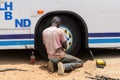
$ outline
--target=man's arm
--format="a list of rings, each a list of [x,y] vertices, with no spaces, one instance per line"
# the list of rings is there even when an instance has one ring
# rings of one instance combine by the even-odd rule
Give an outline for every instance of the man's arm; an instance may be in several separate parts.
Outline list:
[[[62,48],[68,49],[67,48],[67,41],[66,41],[62,43]]]
[[[65,37],[64,31],[61,29],[61,36],[60,36],[62,48],[68,49],[67,48],[67,41]]]

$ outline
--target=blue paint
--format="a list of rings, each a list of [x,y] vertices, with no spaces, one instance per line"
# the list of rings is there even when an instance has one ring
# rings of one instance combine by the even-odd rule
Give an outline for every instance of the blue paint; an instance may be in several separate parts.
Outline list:
[[[6,2],[5,3],[5,10],[13,10],[13,3],[11,1],[10,3]]]
[[[0,35],[0,40],[4,39],[8,39],[6,40],[11,39],[34,39],[34,34],[10,34],[8,35]]]
[[[22,41],[17,40],[15,41],[0,41],[0,46],[11,46],[24,45],[34,45],[34,40],[20,40]],[[120,39],[89,39],[89,44],[95,44],[108,43],[120,43]]]
[[[0,41],[0,46],[9,46],[22,45],[34,45],[34,40],[30,40],[31,39],[34,39],[34,34],[10,34],[12,35],[8,34],[10,35],[0,35],[0,40],[4,40],[2,39],[7,40],[9,40],[11,41]],[[88,42],[90,44],[97,44],[108,43],[112,44],[113,43],[120,43],[120,38],[118,38],[117,39],[115,35],[113,39],[113,34],[111,38],[109,38],[103,39],[101,36],[101,39],[95,39],[97,38],[93,39],[89,39]],[[13,41],[12,41],[9,39],[19,39],[19,40]],[[29,40],[19,41],[21,40],[20,39],[21,39],[29,39]],[[99,34],[101,35],[100,32]],[[116,34],[118,33],[113,33]],[[117,36],[118,37],[118,34]]]
[[[15,19],[15,26],[16,28],[21,27],[30,27],[31,25],[31,20],[29,19],[19,19],[21,20]]]
[[[112,33],[89,33],[88,36],[91,37],[120,37],[120,32],[116,32]]]
[[[18,41],[0,41],[0,46],[11,46],[24,45],[33,45],[34,44],[34,40],[26,40],[20,41],[16,40]]]
[[[93,44],[106,43],[120,43],[120,38],[114,39],[116,38],[111,38],[109,39],[89,39],[89,43],[92,44]]]
[[[87,40],[89,41],[89,44],[94,44],[107,43],[120,43],[120,38],[117,37],[120,37],[120,32],[112,32],[110,33],[90,33],[88,34],[90,38],[100,38],[102,39],[91,39]],[[105,38],[106,36],[106,38],[107,39],[103,39],[102,37],[104,37]],[[107,37],[115,37],[113,38],[107,38]]]
[[[12,20],[12,12],[5,12],[5,20]]]
[[[5,2],[2,7],[0,5],[0,9],[1,11],[6,10],[13,10],[13,2]]]
[[[12,10],[13,12],[13,2],[4,2],[4,3],[0,5],[0,11],[4,11],[4,20],[12,20],[14,16],[13,15]],[[21,19],[17,19],[17,17],[14,22],[15,22],[14,25],[15,23],[15,28],[27,28],[31,26],[31,20],[26,18]]]

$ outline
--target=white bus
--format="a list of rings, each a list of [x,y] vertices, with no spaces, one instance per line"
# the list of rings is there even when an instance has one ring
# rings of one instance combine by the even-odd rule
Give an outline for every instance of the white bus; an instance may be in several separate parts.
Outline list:
[[[47,55],[42,53],[46,53],[45,50],[44,46],[42,42],[42,38],[41,34],[43,30],[49,26],[50,26],[50,21],[53,16],[58,16],[62,18],[62,23],[61,28],[64,29],[66,35],[68,47],[69,48],[65,51],[70,54],[77,54],[80,49],[89,48],[112,48],[110,47],[119,48],[120,46],[120,4],[119,6],[120,0],[0,0],[0,49],[36,49],[44,55],[42,56],[46,56]]]

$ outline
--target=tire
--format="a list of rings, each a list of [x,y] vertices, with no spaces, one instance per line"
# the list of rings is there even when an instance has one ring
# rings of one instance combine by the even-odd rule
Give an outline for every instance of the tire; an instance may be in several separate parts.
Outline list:
[[[67,29],[68,33],[72,39],[71,38],[72,41],[69,47],[68,48],[65,52],[68,54],[74,55],[74,57],[77,53],[78,55],[78,52],[81,47],[81,34],[78,24],[71,18],[69,17],[71,16],[63,15],[56,15],[60,17],[61,17],[62,21],[61,29],[62,28]],[[36,35],[35,40],[36,38],[35,42],[36,40],[35,44],[36,48],[45,59],[47,59],[47,53],[44,45],[42,41],[42,31],[46,28],[50,26],[50,20],[51,20],[53,16],[51,16],[46,18],[41,22],[42,23],[38,25],[40,26],[36,29],[36,32],[35,37]],[[69,40],[69,38],[66,39]]]

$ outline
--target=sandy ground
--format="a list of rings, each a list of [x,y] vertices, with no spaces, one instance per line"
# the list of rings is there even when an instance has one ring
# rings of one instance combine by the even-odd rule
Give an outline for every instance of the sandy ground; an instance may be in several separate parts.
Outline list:
[[[47,62],[48,61],[40,60],[40,59],[36,61],[37,62],[33,65],[29,64],[30,61],[29,60],[30,55],[24,56],[23,52],[19,52],[19,55],[16,50],[15,55],[13,52],[9,52],[9,50],[7,53],[3,51],[4,52],[0,52],[0,69],[9,68],[16,68],[26,70],[28,71],[22,71],[16,70],[10,71],[0,72],[0,80],[92,80],[88,78],[85,77],[90,76],[95,76],[96,74],[108,76],[114,78],[120,78],[120,68],[119,70],[120,64],[120,53],[118,52],[113,52],[115,53],[108,51],[110,52],[98,52],[100,53],[96,55],[95,60],[89,60],[85,61],[84,66],[81,68],[79,68],[69,73],[66,73],[63,75],[62,76],[57,74],[57,72],[50,74],[48,71],[46,66]],[[96,65],[96,61],[97,59],[101,59],[106,61],[106,65],[107,64],[105,68],[97,68]],[[84,72],[87,72],[91,74],[92,75],[90,75]]]

